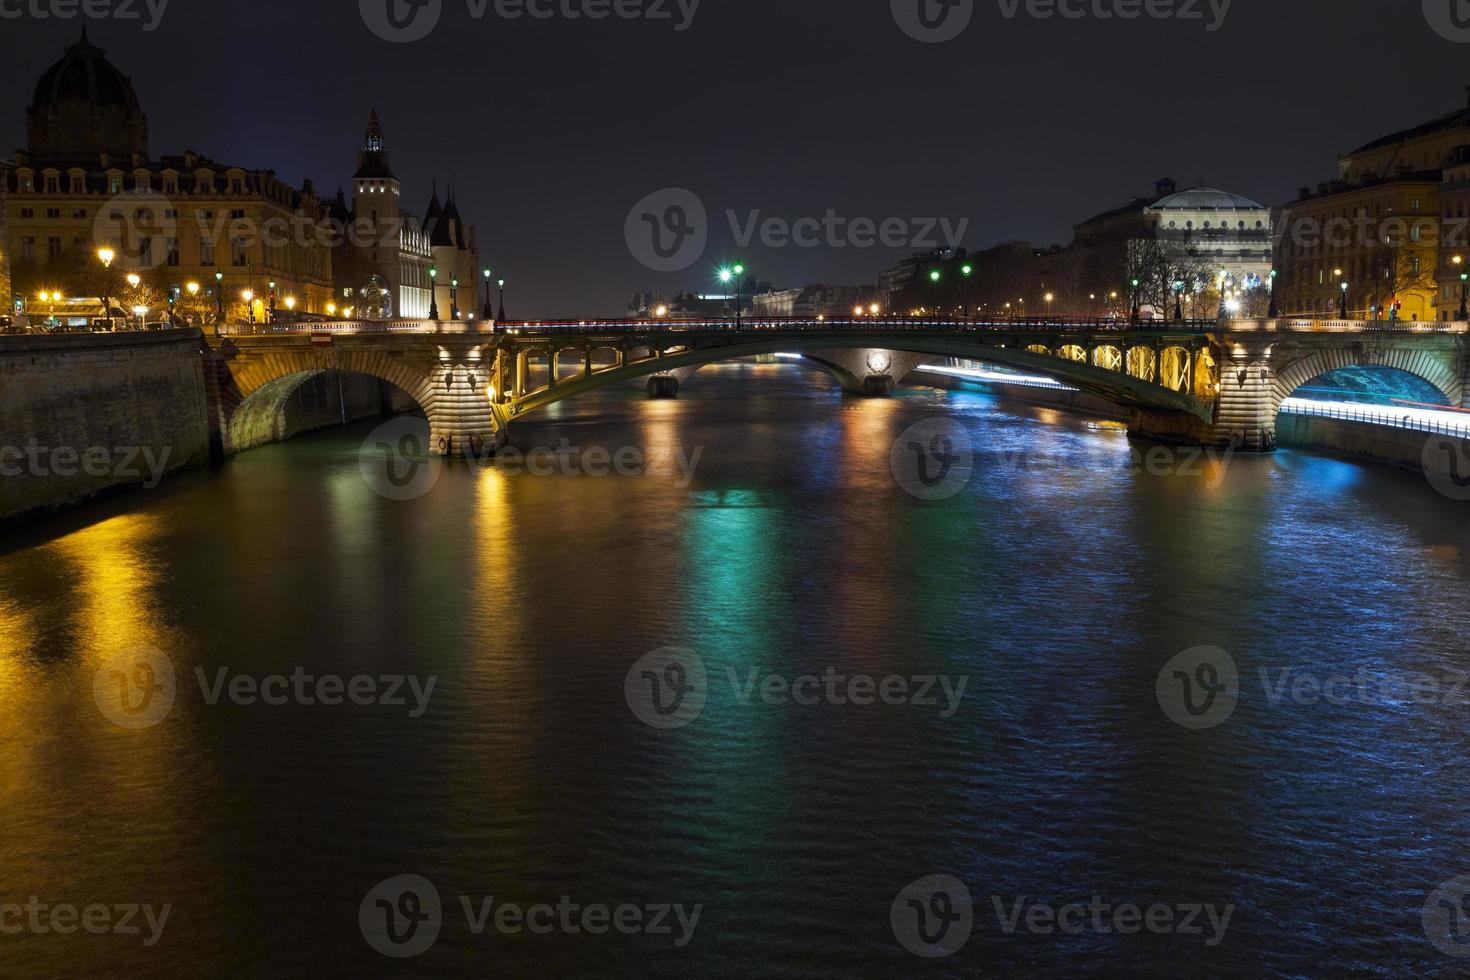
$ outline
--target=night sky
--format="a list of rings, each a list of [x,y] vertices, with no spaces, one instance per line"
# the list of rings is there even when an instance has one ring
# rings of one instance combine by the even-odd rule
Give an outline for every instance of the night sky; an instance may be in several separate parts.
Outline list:
[[[422,42],[392,44],[370,32],[355,0],[172,0],[151,33],[142,0],[128,0],[145,20],[86,20],[91,37],[134,82],[149,118],[153,156],[192,149],[233,165],[272,168],[293,184],[312,177],[325,195],[349,181],[370,107],[379,110],[408,208],[422,213],[433,178],[455,181],[465,218],[478,226],[483,260],[507,276],[511,316],[619,313],[634,289],[710,288],[712,269],[735,253],[724,210],[768,215],[971,219],[965,244],[974,248],[1009,239],[1066,244],[1073,223],[1149,191],[1159,176],[1213,184],[1273,205],[1334,174],[1335,155],[1370,138],[1462,106],[1470,76],[1470,46],[1439,37],[1417,1],[1375,0],[1361,4],[1235,0],[1220,30],[1205,30],[1213,15],[1201,0],[1202,20],[1081,20],[1005,18],[1000,0],[977,0],[972,23],[956,41],[921,44],[899,30],[888,0],[702,0],[687,31],[672,0],[669,20],[503,20],[490,11],[475,21],[463,0],[446,0],[437,28]],[[624,223],[634,202],[664,187],[689,187],[706,203],[713,229],[705,258],[683,273],[654,273],[637,262],[625,241]],[[35,80],[78,35],[83,21],[38,18],[0,19],[0,52],[7,70],[0,107],[11,146],[24,144],[24,113]],[[911,248],[756,248],[739,252],[756,277],[784,286],[868,281]],[[2,0],[4,10],[26,10],[51,0]]]

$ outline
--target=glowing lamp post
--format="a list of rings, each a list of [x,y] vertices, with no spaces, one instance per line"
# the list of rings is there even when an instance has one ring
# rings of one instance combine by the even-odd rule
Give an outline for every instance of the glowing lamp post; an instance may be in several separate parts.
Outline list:
[[[967,263],[961,267],[961,272],[964,279],[963,302],[963,311],[965,319],[968,320],[970,316],[970,282],[972,278],[974,270],[973,265]]]
[[[1349,283],[1343,280],[1340,284],[1341,295],[1340,298],[1340,319],[1344,320],[1348,320],[1348,301]]]
[[[1273,268],[1269,273],[1270,287],[1270,305],[1267,316],[1271,319],[1275,319],[1279,317],[1279,310],[1276,289],[1278,274],[1277,270]]]
[[[487,267],[483,271],[485,294],[485,303],[483,313],[483,319],[487,321],[495,319],[495,310],[492,301],[491,291],[492,283],[492,270]]]
[[[431,305],[429,313],[429,319],[435,321],[439,321],[439,311],[437,305],[437,268],[430,268],[429,273],[431,284]]]
[[[935,288],[934,310],[936,318],[942,314],[941,305],[940,289],[942,282],[942,273],[937,269],[930,271],[929,277],[931,282]]]
[[[104,266],[104,271],[102,295],[103,317],[107,319],[109,328],[111,327],[110,293],[110,267],[116,255],[112,249],[104,247],[97,250],[97,257]]]
[[[456,275],[451,278],[451,290],[450,294],[451,300],[451,319],[456,321],[460,319],[460,310],[457,304],[457,296],[459,285],[459,281]]]
[[[255,296],[253,290],[247,288],[241,292],[241,297],[247,306],[249,315],[249,321],[252,326],[256,323],[253,303]]]

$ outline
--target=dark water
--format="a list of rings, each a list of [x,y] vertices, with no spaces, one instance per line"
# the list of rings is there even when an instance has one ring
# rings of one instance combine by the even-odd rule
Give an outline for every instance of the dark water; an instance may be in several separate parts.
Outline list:
[[[450,464],[427,496],[404,503],[374,494],[358,470],[365,425],[305,438],[0,538],[0,901],[172,907],[155,945],[144,935],[0,934],[0,974],[8,976],[675,976],[1270,975],[1452,975],[1462,965],[1429,942],[1421,914],[1435,888],[1470,869],[1470,696],[1450,688],[1470,667],[1470,512],[1411,475],[1291,451],[1178,472],[1129,466],[1130,443],[1116,430],[971,394],[907,391],[891,401],[845,401],[825,379],[791,367],[732,366],[704,371],[677,402],[650,402],[631,390],[563,404],[515,432],[518,446],[638,447],[647,476],[543,476]],[[402,706],[207,703],[193,672],[288,676],[298,666],[313,674],[438,676],[421,718]],[[460,902],[702,906],[691,941],[673,935],[471,931]],[[1200,915],[1204,935],[1005,931],[995,905],[1089,903],[1232,907],[1222,940]],[[763,704],[728,677],[822,675],[965,678],[960,704]],[[891,442],[906,426],[937,415],[959,418],[978,449],[972,481],[955,498],[929,503],[901,491],[888,465]],[[358,908],[378,882],[406,873],[431,880],[445,908],[437,942],[417,959],[384,959],[363,938]],[[909,883],[936,873],[962,880],[974,898],[974,932],[954,956],[929,961],[904,950],[890,924],[890,907]],[[1169,658],[1200,645],[1226,650],[1240,670],[1240,703],[1225,723],[1195,732],[1166,717],[1155,684]],[[708,669],[708,703],[686,728],[655,730],[633,714],[623,684],[635,660],[668,645],[693,650]],[[178,679],[172,710],[155,727],[126,731],[101,713],[93,679],[112,656],[144,646],[164,652]],[[1269,698],[1261,679],[1363,675],[1371,690],[1337,704]],[[1413,673],[1440,679],[1438,697],[1413,697],[1386,681]],[[674,451],[703,450],[692,484],[682,487]]]

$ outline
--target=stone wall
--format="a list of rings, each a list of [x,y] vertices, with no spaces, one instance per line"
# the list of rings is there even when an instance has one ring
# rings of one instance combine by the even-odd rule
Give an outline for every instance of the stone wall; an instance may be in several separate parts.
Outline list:
[[[197,331],[162,331],[150,333],[35,336],[0,336],[0,520],[73,503],[111,489],[129,486],[154,486],[168,473],[206,463],[210,457],[200,337]]]
[[[1453,454],[1437,450],[1440,445],[1457,446],[1462,459],[1470,460],[1470,440],[1436,435],[1420,430],[1398,428],[1390,426],[1289,413],[1278,415],[1276,429],[1280,445],[1315,450],[1325,450],[1380,462],[1415,471],[1425,472],[1433,477],[1462,478],[1468,474],[1452,473]]]

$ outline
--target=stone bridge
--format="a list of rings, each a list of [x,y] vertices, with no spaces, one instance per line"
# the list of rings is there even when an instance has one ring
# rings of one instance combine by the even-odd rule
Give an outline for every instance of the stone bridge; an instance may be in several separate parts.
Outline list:
[[[867,318],[834,320],[687,321],[575,321],[478,324],[420,322],[311,324],[255,328],[268,334],[228,328],[207,340],[212,428],[225,454],[249,442],[240,433],[269,422],[300,383],[325,371],[356,372],[388,382],[424,411],[429,420],[434,453],[478,456],[503,444],[513,422],[549,404],[609,385],[646,381],[652,395],[672,395],[703,364],[781,352],[798,353],[835,376],[844,389],[855,394],[886,394],[925,359],[968,359],[1042,375],[1116,403],[1126,411],[1134,434],[1168,440],[1266,451],[1275,446],[1275,421],[1283,400],[1297,388],[1329,370],[1354,365],[1386,366],[1412,373],[1434,385],[1452,405],[1470,407],[1470,367],[1466,353],[1466,324],[1287,320],[1152,323],[1050,320],[989,322]]]

